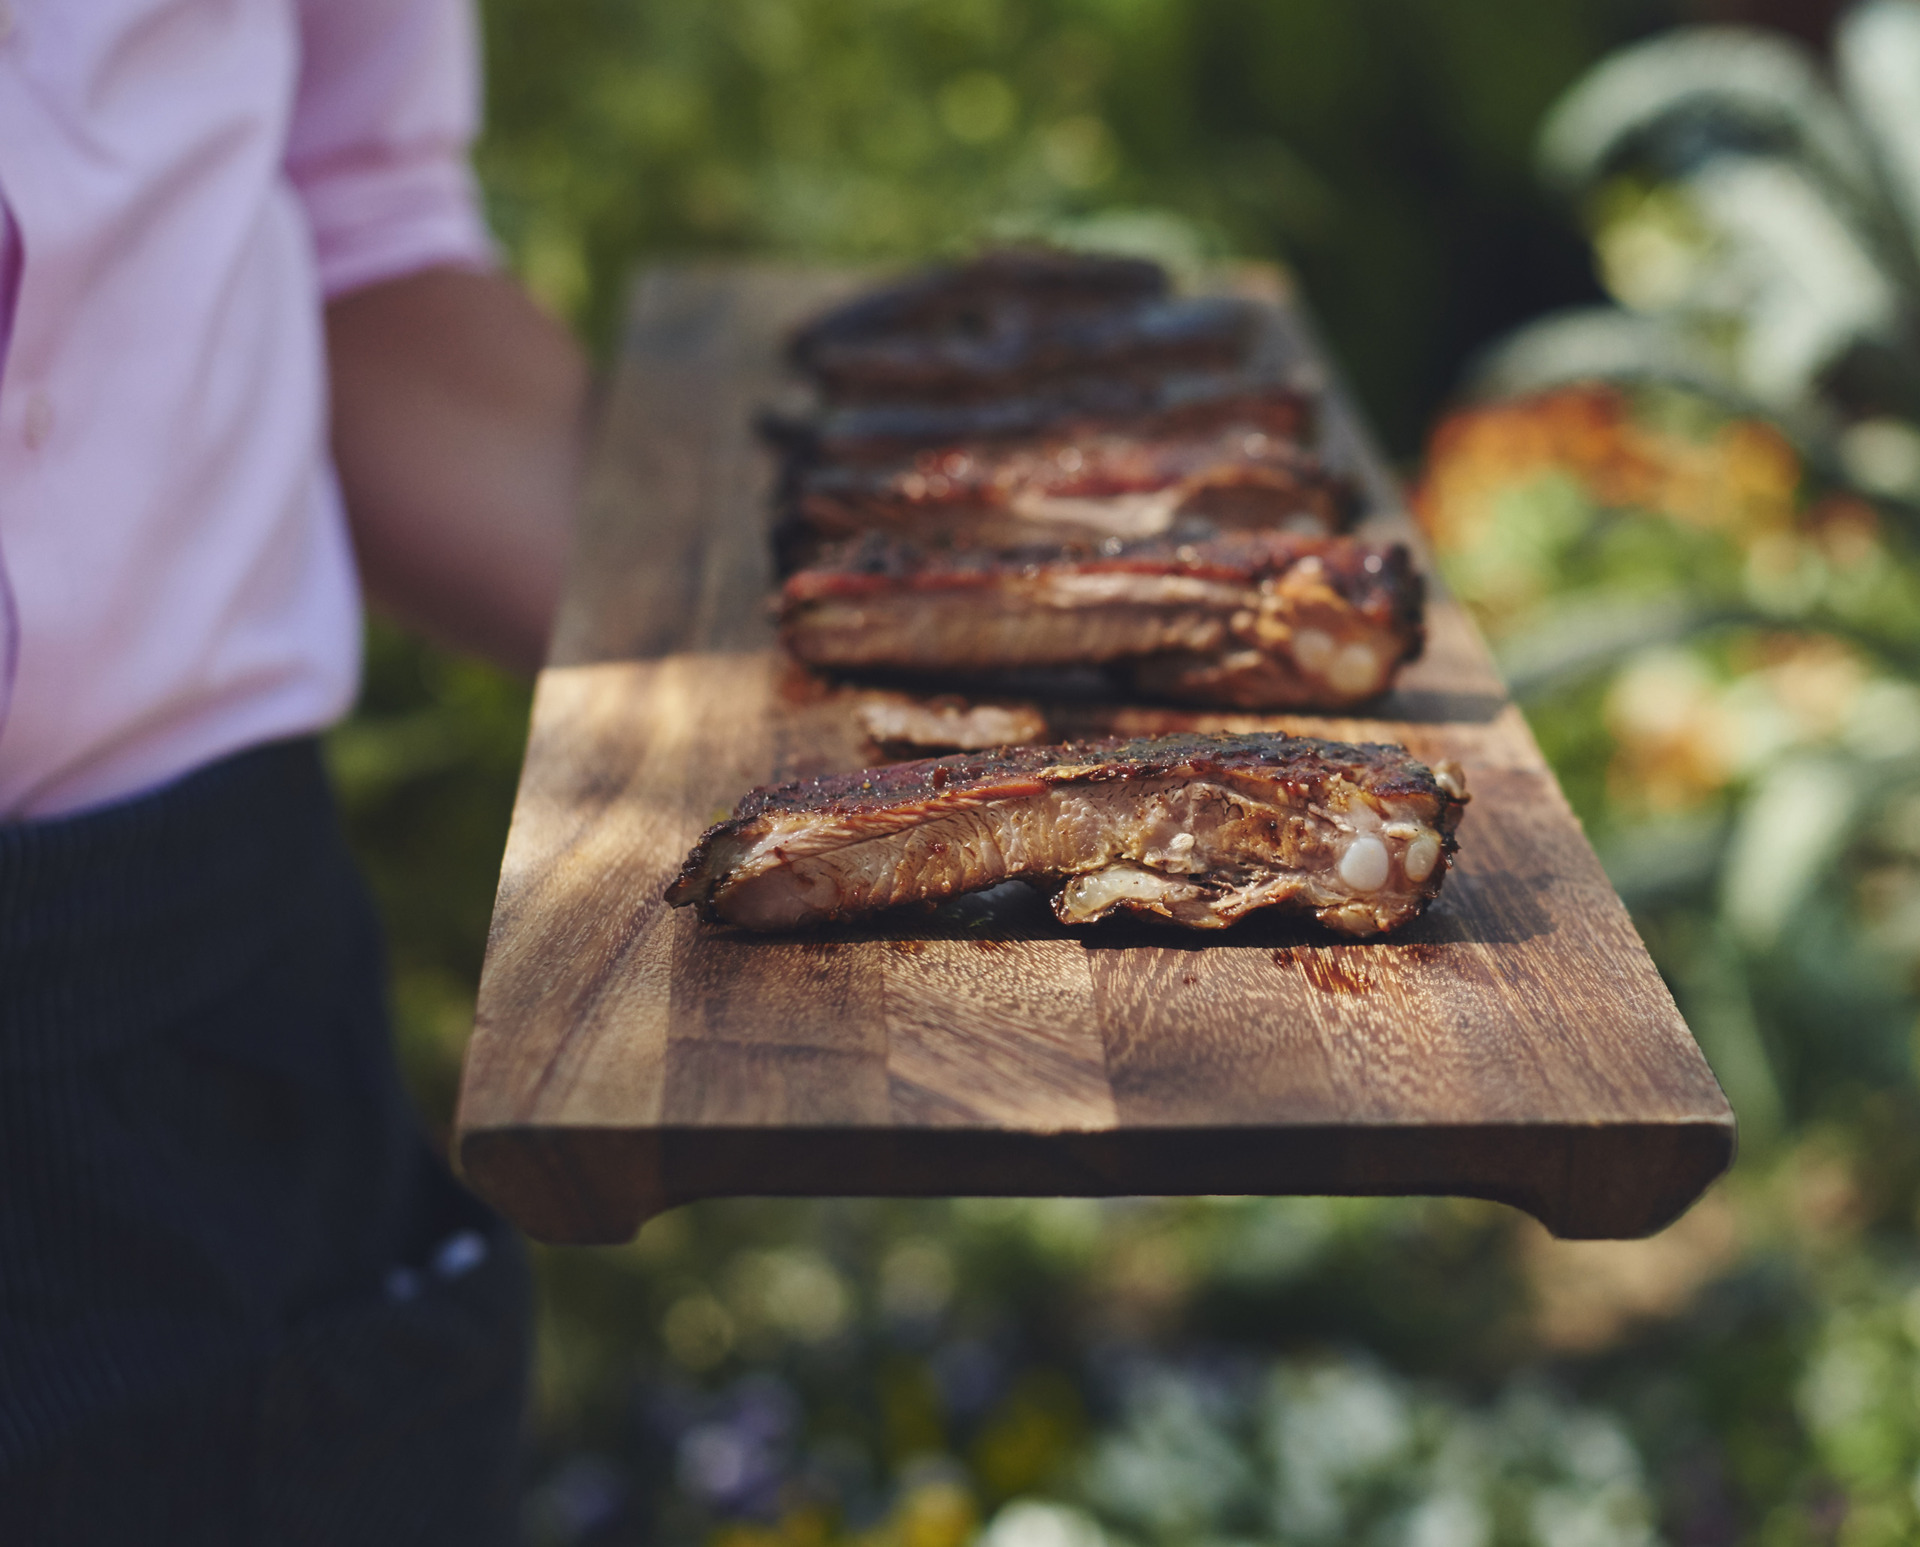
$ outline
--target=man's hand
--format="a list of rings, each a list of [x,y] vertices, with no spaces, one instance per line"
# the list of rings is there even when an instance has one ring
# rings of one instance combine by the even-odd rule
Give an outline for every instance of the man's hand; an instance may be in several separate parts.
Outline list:
[[[443,643],[482,654],[509,668],[531,674],[542,662],[560,593],[581,466],[588,372],[573,338],[506,276],[437,268],[351,293],[328,305],[326,323],[332,382],[332,439],[364,582],[372,602]]]

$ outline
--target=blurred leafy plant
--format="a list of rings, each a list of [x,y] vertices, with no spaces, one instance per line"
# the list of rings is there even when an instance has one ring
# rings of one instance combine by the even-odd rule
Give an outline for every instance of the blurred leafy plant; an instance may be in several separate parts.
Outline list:
[[[1862,1244],[1911,1207],[1916,1160],[1895,1137],[1913,1105],[1809,1137],[1658,1242],[1556,1244],[1492,1206],[1422,1201],[1282,1200],[707,1203],[652,1221],[629,1248],[543,1256],[549,1308],[542,1354],[542,1468],[528,1517],[537,1543],[707,1542],[727,1547],[1149,1547],[1177,1543],[1377,1543],[1384,1547],[1784,1542],[1895,1542],[1920,1527],[1911,1496],[1920,1443],[1913,1382],[1920,1331],[1913,1263]]]
[[[1487,403],[1452,417],[1435,432],[1420,500],[1453,579],[1495,638],[1622,889],[1636,908],[1754,1140],[1803,1115],[1837,1083],[1907,1078],[1920,984],[1920,872],[1906,856],[1920,783],[1920,13],[1913,0],[1865,0],[1838,24],[1832,82],[1812,55],[1785,37],[1732,27],[1681,29],[1616,54],[1573,87],[1545,120],[1538,158],[1544,176],[1585,213],[1601,275],[1619,305],[1545,317],[1489,351],[1476,377]]]
[[[918,259],[996,235],[1028,234],[1138,248],[1181,262],[1209,255],[1282,256],[1298,267],[1345,361],[1394,446],[1409,453],[1467,347],[1547,306],[1593,293],[1583,254],[1528,175],[1532,128],[1555,94],[1609,47],[1670,18],[1672,0],[1481,0],[1468,7],[1409,0],[871,0],[483,0],[489,56],[489,128],[478,158],[496,227],[516,265],[541,294],[604,346],[615,334],[627,276],[641,258],[722,251],[864,261]]]

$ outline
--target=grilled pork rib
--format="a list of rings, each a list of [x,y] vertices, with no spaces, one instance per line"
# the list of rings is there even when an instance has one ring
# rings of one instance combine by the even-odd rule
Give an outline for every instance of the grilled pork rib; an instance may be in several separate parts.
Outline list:
[[[853,713],[861,731],[891,759],[903,760],[941,752],[974,751],[1046,741],[1048,722],[1036,704],[1017,701],[973,702],[948,695],[922,700],[900,695],[861,703]]]
[[[1108,664],[1130,668],[1139,687],[1173,700],[1251,708],[1340,708],[1377,696],[1423,647],[1423,585],[1404,545],[1241,531],[1186,544],[1167,539],[1085,548],[934,552],[880,539],[865,540],[830,563],[789,578],[781,596],[782,634],[789,651],[811,665],[841,669],[970,672]]]
[[[934,269],[840,307],[801,329],[789,344],[789,360],[815,381],[829,402],[977,402],[1076,377],[1231,369],[1247,358],[1256,318],[1247,303],[1223,298],[1171,299],[1164,272],[1149,262],[1020,249],[986,255],[966,265]]]
[[[928,542],[1003,545],[1027,542],[1142,538],[1166,532],[1181,521],[1204,520],[1216,526],[1337,532],[1349,523],[1357,502],[1349,484],[1329,474],[1299,442],[1310,415],[1298,393],[1276,385],[1108,424],[1070,422],[1045,436],[930,446],[890,460],[842,460],[795,466],[788,477],[780,539],[783,551],[806,559],[808,545],[873,530],[894,532]]]
[[[1249,396],[1263,400],[1265,414],[1277,413],[1288,398],[1298,405],[1299,422],[1281,431],[1304,444],[1312,439],[1315,398],[1301,385],[1237,373],[1196,375],[1175,373],[1144,378],[1097,376],[1054,385],[1045,391],[960,404],[876,403],[835,407],[805,418],[767,412],[757,420],[759,430],[775,449],[802,464],[825,462],[881,463],[901,459],[918,450],[970,443],[1074,437],[1113,431],[1149,436],[1176,432],[1188,425],[1204,428]]]
[[[695,905],[706,919],[756,930],[781,930],[855,916],[918,900],[938,900],[1019,878],[1055,885],[1054,912],[1068,924],[1087,924],[1116,912],[1144,913],[1196,928],[1221,928],[1257,909],[1280,906],[1350,935],[1382,934],[1418,916],[1442,887],[1466,797],[1457,768],[1428,769],[1396,746],[1343,744],[1274,734],[1114,740],[931,759],[756,790],[700,840],[665,896],[673,906]]]

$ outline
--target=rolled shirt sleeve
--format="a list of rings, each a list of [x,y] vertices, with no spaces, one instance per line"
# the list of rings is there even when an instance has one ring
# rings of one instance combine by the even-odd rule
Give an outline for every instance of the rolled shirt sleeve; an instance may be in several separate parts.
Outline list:
[[[433,266],[494,267],[497,258],[468,156],[481,119],[478,32],[471,0],[300,0],[302,58],[285,165],[311,226],[321,290],[328,298]]]

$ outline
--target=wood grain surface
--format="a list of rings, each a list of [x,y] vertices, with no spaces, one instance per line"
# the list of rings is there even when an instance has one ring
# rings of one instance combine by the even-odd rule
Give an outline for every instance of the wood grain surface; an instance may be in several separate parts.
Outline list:
[[[712,1195],[1463,1194],[1511,1202],[1567,1237],[1634,1236],[1658,1229],[1685,1209],[1732,1158],[1734,1118],[1472,627],[1449,598],[1435,600],[1429,652],[1369,720],[1180,713],[1078,698],[1055,708],[1066,733],[1271,726],[1346,739],[1390,740],[1464,765],[1472,792],[1457,867],[1431,913],[1388,941],[1359,943],[1257,916],[1228,933],[1190,934],[1123,922],[1071,933],[1019,885],[921,914],[791,936],[747,936],[666,908],[660,894],[696,835],[754,785],[872,762],[852,715],[866,689],[825,683],[792,667],[772,647],[765,534],[771,465],[751,429],[755,413],[792,395],[775,358],[785,328],[857,283],[846,274],[740,266],[655,270],[640,282],[606,410],[566,605],[537,695],[462,1087],[456,1148],[468,1181],[532,1234],[551,1241],[614,1242],[672,1204]],[[1248,269],[1223,281],[1273,303],[1269,345],[1281,366],[1315,378],[1325,367],[1274,272]],[[1383,526],[1405,528],[1396,489],[1336,391],[1329,411],[1332,451],[1368,481]]]

